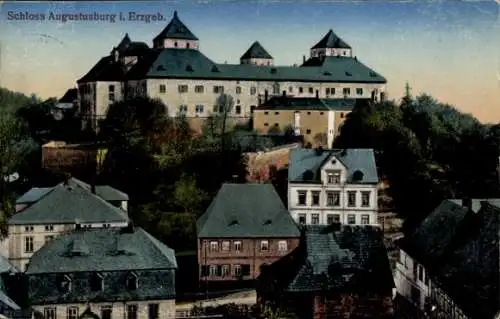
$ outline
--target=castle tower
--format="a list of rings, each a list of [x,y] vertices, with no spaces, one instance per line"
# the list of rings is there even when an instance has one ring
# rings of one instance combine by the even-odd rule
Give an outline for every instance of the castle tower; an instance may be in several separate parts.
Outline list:
[[[178,17],[177,11],[175,11],[172,19],[166,27],[154,38],[153,42],[153,46],[155,49],[162,48],[170,48],[189,49],[193,49],[198,50],[199,46],[199,40],[185,25]]]
[[[315,57],[330,56],[337,56],[352,57],[352,47],[336,35],[331,28],[326,35],[315,45],[310,49],[310,54],[311,58]]]
[[[255,41],[250,47],[240,58],[240,64],[244,64],[265,65],[273,65],[273,58],[263,47],[258,41]]]

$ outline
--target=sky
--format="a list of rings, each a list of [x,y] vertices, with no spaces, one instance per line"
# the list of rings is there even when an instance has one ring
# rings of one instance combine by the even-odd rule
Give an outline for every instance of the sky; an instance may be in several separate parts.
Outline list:
[[[142,41],[152,45],[152,39],[167,25],[176,9],[179,17],[200,40],[200,51],[216,62],[239,63],[239,58],[254,41],[258,40],[274,58],[276,65],[300,64],[304,55],[309,55],[309,49],[331,29],[352,46],[354,54],[359,60],[383,75],[388,81],[388,94],[390,99],[398,99],[404,94],[406,81],[410,85],[413,95],[426,92],[441,101],[454,105],[463,112],[471,113],[483,122],[500,123],[500,26],[499,1],[424,1],[345,1],[341,2],[323,1],[257,1],[245,0],[161,1],[65,2],[26,2],[0,1],[0,86],[28,94],[34,93],[44,98],[60,97],[102,57],[109,54],[127,32],[133,41]],[[102,14],[123,14],[126,18],[130,12],[164,16],[164,21],[96,21],[62,22],[49,19],[49,13],[94,13]],[[8,19],[21,12],[33,15],[45,14],[45,21]]]

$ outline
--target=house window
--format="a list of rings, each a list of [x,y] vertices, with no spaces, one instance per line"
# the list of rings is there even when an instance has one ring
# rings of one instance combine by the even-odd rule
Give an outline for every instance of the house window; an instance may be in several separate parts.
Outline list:
[[[233,244],[235,252],[240,252],[242,248],[242,245],[241,241],[235,241]]]
[[[311,130],[309,129],[307,129],[306,132],[306,134],[311,134]]]
[[[126,285],[129,290],[136,290],[138,287],[138,279],[136,274],[132,272],[128,275],[127,276],[126,281]]]
[[[178,92],[180,93],[184,93],[188,92],[188,86],[186,85],[178,85]]]
[[[340,117],[343,118],[344,118],[344,113],[340,113]]]
[[[69,307],[67,310],[67,319],[78,319],[78,308],[76,307]]]
[[[45,231],[53,231],[54,230],[54,226],[52,225],[46,225],[45,227]]]
[[[267,123],[263,123],[265,124],[263,125],[267,127],[269,124]]]
[[[204,105],[196,105],[195,110],[196,113],[203,113],[204,111]]]
[[[327,206],[340,206],[340,192],[338,191],[328,191],[327,194]]]
[[[238,277],[242,276],[242,269],[241,265],[235,265],[233,266],[234,270],[234,274],[237,278]]]
[[[250,95],[255,95],[256,93],[256,87],[251,87],[250,90]]]
[[[110,103],[111,101],[111,103],[115,101],[115,86],[113,85],[109,85],[108,88],[108,97]]]
[[[98,273],[96,273],[92,275],[91,282],[91,290],[95,292],[101,291],[104,290],[104,279],[102,275]]]
[[[315,214],[317,213],[311,215],[311,223],[314,225],[318,225],[319,223],[319,214]]]
[[[236,88],[236,94],[241,94],[241,88],[242,87],[238,86]]]
[[[281,114],[278,112],[273,113],[276,115],[277,115]]]
[[[298,219],[299,224],[305,224],[306,222],[306,214],[299,214],[299,221]]]
[[[219,271],[217,271],[218,269],[216,265],[210,265],[209,268],[209,275],[211,276],[215,276],[219,275],[216,273]]]
[[[26,237],[25,238],[25,253],[32,253],[34,249],[34,240],[33,236],[28,236]]]
[[[102,306],[101,309],[101,319],[112,319],[112,306]]]
[[[340,171],[332,171],[327,173],[327,183],[330,184],[340,184]]]
[[[297,205],[306,205],[307,197],[307,192],[305,191],[298,191],[298,201]]]
[[[159,304],[155,303],[151,304],[148,304],[148,319],[159,319]]]
[[[186,105],[180,105],[179,108],[179,113],[187,113],[188,109],[188,106]]]
[[[368,214],[365,214],[361,215],[361,224],[365,224],[363,225],[369,224],[369,216]]]
[[[349,191],[347,192],[348,198],[348,207],[355,207],[356,205],[356,191]]]
[[[423,281],[423,268],[420,264],[418,267],[418,279],[421,281]]]
[[[327,224],[340,223],[340,215],[338,214],[328,214],[327,217]]]
[[[218,242],[216,241],[211,241],[210,244],[210,251],[213,252],[217,252],[218,250]]]
[[[343,95],[347,95],[346,96],[350,95],[350,88],[343,88]]]
[[[320,204],[320,192],[318,191],[312,191],[312,206],[319,206]]]
[[[216,94],[220,94],[224,93],[224,87],[222,86],[214,86],[213,88],[213,92]]]
[[[359,95],[363,95],[363,89],[361,88],[357,88],[356,90],[356,94]]]
[[[361,193],[362,203],[362,207],[369,207],[370,205],[370,192],[366,191],[362,191]]]
[[[222,251],[229,251],[230,249],[230,242],[228,241],[223,241],[222,244]]]
[[[51,242],[53,240],[54,236],[52,235],[46,235],[48,236],[44,236],[44,242],[47,243]]]
[[[166,85],[164,84],[160,84],[159,87],[159,93],[165,93],[166,91]]]
[[[195,93],[204,93],[204,86],[202,85],[196,85],[195,88]]]
[[[138,317],[137,311],[138,309],[137,305],[127,305],[126,311],[127,315],[127,318],[125,319],[137,319]]]
[[[313,94],[314,92],[314,88],[313,87],[309,87],[308,92],[309,90],[309,94]]]
[[[348,224],[355,224],[355,215],[353,214],[349,214],[347,217]]]
[[[263,251],[268,251],[269,249],[269,242],[266,240],[262,240],[260,244],[260,250]]]
[[[56,309],[54,308],[44,308],[44,318],[47,319],[56,319]]]
[[[241,106],[240,105],[236,105],[235,108],[235,113],[237,114],[241,114]]]
[[[278,243],[278,250],[282,252],[284,252],[288,250],[287,243],[287,241],[285,240],[280,240]]]
[[[228,265],[222,265],[221,270],[221,275],[224,277],[230,276],[230,266]]]
[[[303,88],[301,87],[299,87],[299,93],[302,94],[303,92]]]
[[[25,232],[33,232],[34,231],[34,227],[32,226],[25,226]]]

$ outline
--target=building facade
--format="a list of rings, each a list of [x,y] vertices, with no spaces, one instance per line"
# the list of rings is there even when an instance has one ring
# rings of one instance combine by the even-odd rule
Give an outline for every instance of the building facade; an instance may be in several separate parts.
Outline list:
[[[378,228],[335,224],[331,225],[305,225],[300,247],[288,256],[264,268],[258,279],[257,292],[260,307],[284,311],[293,314],[299,318],[393,318],[392,302],[394,285],[391,269],[384,245],[382,232]]]
[[[175,318],[175,274],[177,267],[175,252],[139,228],[128,227],[123,229],[104,229],[78,230],[58,237],[35,253],[26,272],[28,287],[28,297],[30,305],[34,312],[46,318],[61,318],[76,319],[85,313],[94,314],[94,318],[109,319],[148,319]]]
[[[77,81],[82,115],[94,125],[105,116],[109,105],[128,96],[147,96],[160,99],[167,106],[169,116],[176,116],[181,113],[192,119],[202,119],[220,112],[216,104],[216,99],[222,92],[234,96],[235,105],[229,116],[235,119],[249,119],[254,108],[273,95],[279,95],[285,90],[288,94],[301,97],[342,98],[364,98],[385,99],[386,86],[387,82],[385,78],[363,64],[353,55],[352,48],[337,36],[332,30],[311,49],[309,59],[304,58],[304,63],[300,66],[276,66],[273,58],[258,42],[254,42],[251,46],[240,58],[240,64],[215,63],[199,51],[200,41],[179,18],[175,11],[173,18],[163,31],[154,38],[152,49],[145,42],[133,42],[128,35],[112,50],[109,56],[104,57],[84,76]]]
[[[33,188],[22,196],[16,201],[16,212],[8,221],[9,232],[8,243],[8,258],[17,268],[24,271],[34,253],[59,235],[75,229],[110,228],[117,228],[126,227],[129,222],[127,211],[128,195],[121,192],[109,186],[101,185],[93,187],[74,178],[70,178],[57,186],[49,188]]]
[[[285,91],[282,97],[274,97],[261,105],[255,109],[252,116],[254,129],[263,134],[284,134],[289,133],[299,136],[303,136],[303,142],[315,147],[331,148],[335,137],[339,134],[339,130],[348,113],[350,113],[355,104],[356,100],[352,99],[334,99],[302,98],[288,97]]]
[[[287,211],[281,200],[271,184],[224,184],[221,188],[204,215],[200,217],[197,223],[198,235],[198,263],[200,267],[200,281],[239,281],[256,279],[260,272],[262,265],[271,263],[285,256],[298,246],[300,234],[299,230]]]
[[[337,223],[355,225],[378,225],[378,197],[377,188],[379,180],[373,150],[369,149],[355,149],[333,150],[299,148],[291,150],[288,177],[288,208],[293,219],[299,224],[330,224]]]

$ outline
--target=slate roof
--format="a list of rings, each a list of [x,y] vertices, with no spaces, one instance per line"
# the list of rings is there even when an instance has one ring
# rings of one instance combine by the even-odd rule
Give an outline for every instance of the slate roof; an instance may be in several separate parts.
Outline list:
[[[11,263],[8,259],[3,256],[0,255],[0,274],[14,272],[16,273],[20,271],[13,265]]]
[[[61,99],[57,102],[62,103],[73,103],[78,97],[78,90],[75,88],[71,88],[73,89],[68,89]]]
[[[255,41],[250,47],[240,58],[240,60],[256,58],[259,59],[273,59],[273,58],[264,48],[258,41]]]
[[[163,269],[177,269],[177,264],[174,251],[154,238],[141,228],[137,228],[132,233],[121,229],[103,229],[79,230],[57,237],[50,243],[45,245],[32,256],[26,274],[68,273],[79,272],[100,272],[134,270]]]
[[[391,295],[394,284],[391,268],[383,241],[383,233],[375,227],[364,227],[345,225],[309,225],[304,227],[304,235],[295,257],[289,259],[290,265],[286,265],[281,262],[274,263],[265,272],[270,271],[273,278],[284,291],[291,292],[319,292],[325,289],[332,290],[344,290],[368,292],[377,292],[387,295]]]
[[[291,150],[288,174],[288,178],[289,182],[320,183],[321,173],[321,169],[327,161],[334,157],[344,165],[347,169],[347,183],[368,184],[377,184],[379,181],[373,149],[346,149],[342,150],[338,149],[326,150],[319,151],[315,149],[298,148]],[[355,180],[354,176],[357,171],[361,171],[362,175],[361,180]]]
[[[132,42],[127,32],[124,37],[116,48],[116,49],[120,51],[125,50],[126,47]]]
[[[197,220],[198,238],[241,238],[264,237],[299,237],[300,233],[298,228],[274,188],[272,184],[223,184],[221,188],[204,214]]]
[[[155,37],[153,41],[155,42],[158,40],[168,38],[176,39],[195,40],[199,40],[187,27],[178,17],[177,11],[174,11],[173,18],[165,28]]]
[[[354,107],[357,99],[329,99],[294,97],[288,97],[277,96],[272,98],[255,109],[258,110],[297,110],[334,111],[351,111]]]
[[[77,81],[77,83],[81,83],[101,81],[122,81],[124,78],[125,70],[120,62],[116,62],[112,56],[107,56],[100,59],[94,67],[90,71]]]
[[[34,187],[17,199],[16,202],[18,204],[23,204],[32,203],[37,201],[44,196],[54,188],[42,188]]]
[[[198,50],[192,49],[180,49],[168,48],[161,50],[153,50],[141,59],[127,74],[127,79],[160,78],[213,79],[228,80],[282,81],[332,82],[359,83],[387,83],[386,79],[354,58],[346,57],[326,57],[322,60],[321,65],[297,67],[289,66],[259,66],[248,64],[221,64],[215,63]]]
[[[22,202],[26,203],[27,200],[35,200],[32,204],[15,214],[8,222],[10,225],[37,224],[74,224],[77,220],[83,223],[126,222],[129,220],[127,214],[120,209],[112,205],[102,198],[93,193],[85,186],[86,184],[74,179],[68,181],[68,185],[60,184],[47,191],[46,189],[38,189],[30,194],[31,191],[21,197]],[[110,190],[106,187],[103,192]],[[36,196],[40,196],[37,201]]]
[[[351,49],[351,46],[349,45],[336,35],[332,29],[330,29],[326,35],[315,45],[310,49],[325,48],[336,48]]]

